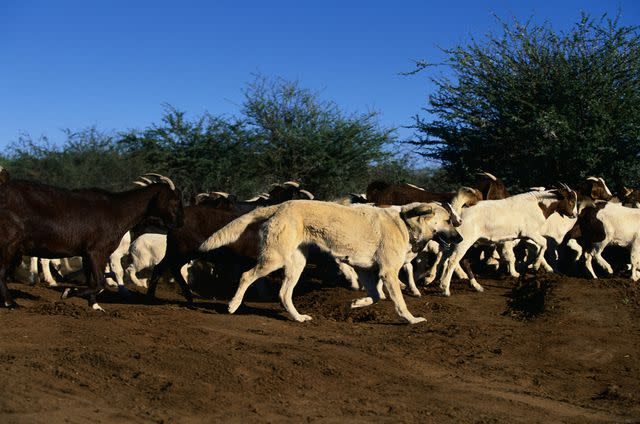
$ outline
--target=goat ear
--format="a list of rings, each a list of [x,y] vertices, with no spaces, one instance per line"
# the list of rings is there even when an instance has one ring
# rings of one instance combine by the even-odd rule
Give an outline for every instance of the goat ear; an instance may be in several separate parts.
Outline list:
[[[409,204],[411,205],[406,205],[401,208],[401,211],[404,217],[408,219],[420,216],[428,216],[434,214],[433,207],[427,204]]]

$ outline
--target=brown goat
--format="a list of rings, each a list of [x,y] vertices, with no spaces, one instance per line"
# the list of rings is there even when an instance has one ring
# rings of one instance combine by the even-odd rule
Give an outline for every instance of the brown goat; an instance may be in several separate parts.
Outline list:
[[[0,226],[4,229],[3,239],[0,243],[0,292],[6,307],[17,307],[7,287],[5,279],[23,255],[50,258],[82,256],[84,272],[90,288],[81,291],[66,290],[63,297],[71,295],[87,297],[91,308],[99,310],[103,309],[96,303],[96,296],[104,287],[104,269],[109,256],[115,250],[125,233],[146,218],[154,218],[170,229],[183,225],[183,211],[180,192],[168,178],[154,174],[148,174],[147,181],[154,181],[149,186],[119,193],[113,193],[98,189],[69,190],[24,180],[10,180],[0,186]]]
[[[382,181],[374,181],[367,186],[366,197],[367,201],[371,202],[377,205],[402,205],[414,202],[431,202],[436,201],[446,203],[450,203],[457,194],[457,192],[429,192],[419,187],[409,184],[392,184]],[[479,174],[482,178],[472,187],[477,189],[481,194],[480,200],[495,200],[505,198],[509,196],[508,192],[502,181],[491,174],[484,172]]]

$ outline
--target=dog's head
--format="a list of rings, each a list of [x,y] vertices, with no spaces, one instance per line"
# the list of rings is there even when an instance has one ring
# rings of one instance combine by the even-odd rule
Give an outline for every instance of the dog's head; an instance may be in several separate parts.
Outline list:
[[[400,214],[403,219],[406,223],[412,237],[416,242],[420,242],[435,239],[446,244],[462,242],[462,238],[457,229],[461,224],[461,220],[449,204],[442,205],[436,202],[430,203],[413,203],[402,206]]]

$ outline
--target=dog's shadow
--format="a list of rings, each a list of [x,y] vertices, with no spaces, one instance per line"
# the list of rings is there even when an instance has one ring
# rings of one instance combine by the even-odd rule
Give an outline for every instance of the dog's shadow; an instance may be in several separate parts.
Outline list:
[[[282,321],[288,321],[289,319],[285,316],[286,312],[283,310],[278,310],[277,307],[272,308],[268,307],[262,308],[250,306],[243,303],[233,315],[256,316],[276,319]],[[210,301],[206,302],[200,301],[196,301],[193,306],[195,310],[199,310],[205,313],[213,313],[230,315],[228,311],[228,301]]]

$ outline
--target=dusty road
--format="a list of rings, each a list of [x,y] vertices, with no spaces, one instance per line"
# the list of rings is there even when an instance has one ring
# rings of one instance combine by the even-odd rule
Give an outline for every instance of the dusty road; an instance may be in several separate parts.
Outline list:
[[[298,309],[315,317],[312,322],[301,324],[290,321],[278,303],[249,302],[235,315],[227,316],[225,300],[199,300],[196,310],[186,308],[174,288],[165,286],[158,292],[163,304],[145,304],[141,295],[124,304],[114,295],[102,296],[106,314],[90,312],[82,299],[58,302],[59,292],[15,283],[10,286],[22,308],[15,311],[0,310],[0,423],[223,422],[446,422],[469,423],[519,422],[640,422],[640,311],[637,285],[623,279],[593,280],[538,276],[539,285],[551,288],[545,299],[546,311],[530,321],[522,321],[519,312],[508,307],[513,280],[483,280],[486,293],[475,293],[461,283],[454,283],[452,298],[441,297],[434,289],[425,289],[422,299],[407,298],[411,312],[426,317],[429,322],[413,326],[400,324],[389,301],[352,313],[345,305],[359,294],[336,286],[294,295]]]

